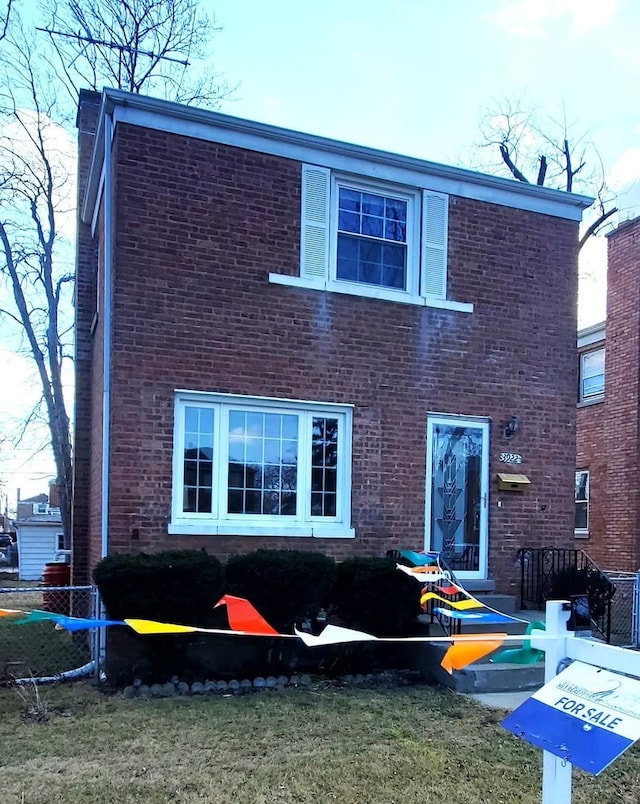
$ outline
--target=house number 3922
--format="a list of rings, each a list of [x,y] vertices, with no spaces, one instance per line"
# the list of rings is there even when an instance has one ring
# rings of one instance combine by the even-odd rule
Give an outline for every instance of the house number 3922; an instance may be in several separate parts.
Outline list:
[[[514,453],[502,452],[499,456],[499,460],[506,463],[521,464],[523,459],[521,454]]]

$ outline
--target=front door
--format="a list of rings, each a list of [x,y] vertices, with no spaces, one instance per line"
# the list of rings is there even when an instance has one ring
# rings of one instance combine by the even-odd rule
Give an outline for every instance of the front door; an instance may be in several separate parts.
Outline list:
[[[487,504],[489,427],[488,421],[457,417],[429,416],[427,426],[427,461],[425,549],[440,552],[452,570],[461,578],[486,578],[488,543],[488,508]]]

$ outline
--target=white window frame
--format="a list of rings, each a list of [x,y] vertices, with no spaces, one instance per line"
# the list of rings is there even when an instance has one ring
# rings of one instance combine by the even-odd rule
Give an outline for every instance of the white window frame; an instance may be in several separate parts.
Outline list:
[[[300,270],[298,275],[269,272],[268,279],[270,283],[292,287],[372,298],[472,314],[474,304],[450,299],[447,295],[448,220],[449,196],[439,190],[427,189],[420,183],[413,185],[401,181],[383,180],[377,176],[366,176],[316,165],[302,164]],[[407,221],[407,289],[401,290],[347,280],[338,280],[336,276],[338,225],[338,186],[346,186],[367,192],[405,199],[409,202]]]
[[[588,403],[592,401],[600,401],[604,398],[606,363],[605,346],[585,351],[580,354],[579,377],[579,402]],[[587,394],[584,393],[584,387],[585,371],[584,373],[585,358],[586,358],[598,352],[603,352],[604,367],[602,373],[603,381],[602,390]],[[598,374],[593,374],[588,377],[600,376]]]
[[[332,174],[331,179],[329,235],[330,239],[329,254],[329,278],[326,289],[340,292],[347,288],[358,295],[400,301],[420,297],[420,247],[421,197],[420,192],[389,183],[378,183],[339,174]],[[339,222],[339,192],[340,188],[372,193],[380,196],[396,198],[407,202],[406,265],[406,290],[390,288],[337,278],[337,249]]]
[[[574,492],[574,509],[579,504],[585,506],[587,515],[587,523],[585,528],[574,528],[574,535],[579,538],[586,538],[589,534],[589,517],[590,495],[590,474],[589,470],[580,469],[575,471]],[[577,487],[578,479],[578,475],[586,475],[587,479],[586,484],[586,500],[578,500],[575,492]],[[575,521],[575,509],[574,511],[574,523]]]
[[[351,525],[352,405],[178,390],[175,394],[174,417],[172,499],[172,514],[168,529],[169,534],[298,536],[336,538],[352,538],[356,535]],[[230,514],[227,510],[228,476],[228,428],[229,412],[234,409],[295,415],[299,416],[298,439],[298,460],[297,513],[293,516],[257,514]],[[214,411],[213,438],[213,466],[212,513],[183,512],[184,446],[184,411],[187,406],[207,407]],[[311,420],[315,417],[337,418],[340,422],[339,457],[337,480],[336,517],[311,516]]]

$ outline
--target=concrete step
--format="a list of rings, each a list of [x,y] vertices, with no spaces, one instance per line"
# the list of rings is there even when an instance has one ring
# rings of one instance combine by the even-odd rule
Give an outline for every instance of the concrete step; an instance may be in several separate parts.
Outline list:
[[[505,614],[514,614],[517,610],[518,599],[513,595],[494,593],[475,593],[474,595],[479,602],[488,607]]]
[[[484,660],[471,665],[450,675],[439,665],[446,650],[446,645],[426,645],[422,655],[422,664],[421,671],[427,679],[462,693],[485,693],[510,692],[539,689],[544,683],[544,662],[531,665],[516,665],[508,663],[494,663]],[[505,647],[511,647],[512,643]]]

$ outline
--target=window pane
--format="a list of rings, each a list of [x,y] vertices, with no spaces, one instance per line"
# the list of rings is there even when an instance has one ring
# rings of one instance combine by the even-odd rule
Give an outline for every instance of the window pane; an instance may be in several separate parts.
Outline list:
[[[360,212],[361,208],[361,204],[362,192],[345,188],[340,188],[339,193],[339,209],[348,210],[356,212]]]
[[[372,216],[362,216],[362,234],[364,235],[383,238],[384,234],[384,219]]]
[[[229,490],[228,497],[228,513],[243,513],[244,506],[243,503],[243,492],[236,490]]]
[[[385,200],[385,214],[388,219],[400,222],[406,222],[407,218],[407,209],[408,205],[407,202],[399,199],[387,198]]]
[[[338,419],[332,418],[314,417],[312,425],[312,458],[311,481],[311,516],[319,516],[332,517],[336,516],[336,502],[338,427]]]
[[[368,193],[363,193],[362,198],[362,212],[366,215],[373,215],[379,217],[384,217],[385,213],[385,201],[384,197]]]
[[[195,406],[184,406],[184,422],[185,438],[183,462],[183,512],[212,513],[213,464],[213,421],[214,411],[210,408]]]
[[[360,233],[360,216],[354,213],[340,211],[339,213],[338,228],[342,231],[357,233]]]
[[[605,351],[603,347],[581,355],[580,364],[581,398],[586,398],[603,394],[605,382]]]
[[[589,471],[577,471],[575,474],[575,530],[588,530],[588,525],[589,482]]]
[[[290,414],[233,411],[234,428],[231,429],[232,418],[230,413],[228,488],[228,513],[279,516],[296,516],[295,504],[297,487],[298,416]],[[283,494],[287,494],[287,505],[283,504]],[[244,448],[241,452],[238,446],[242,443]]]

